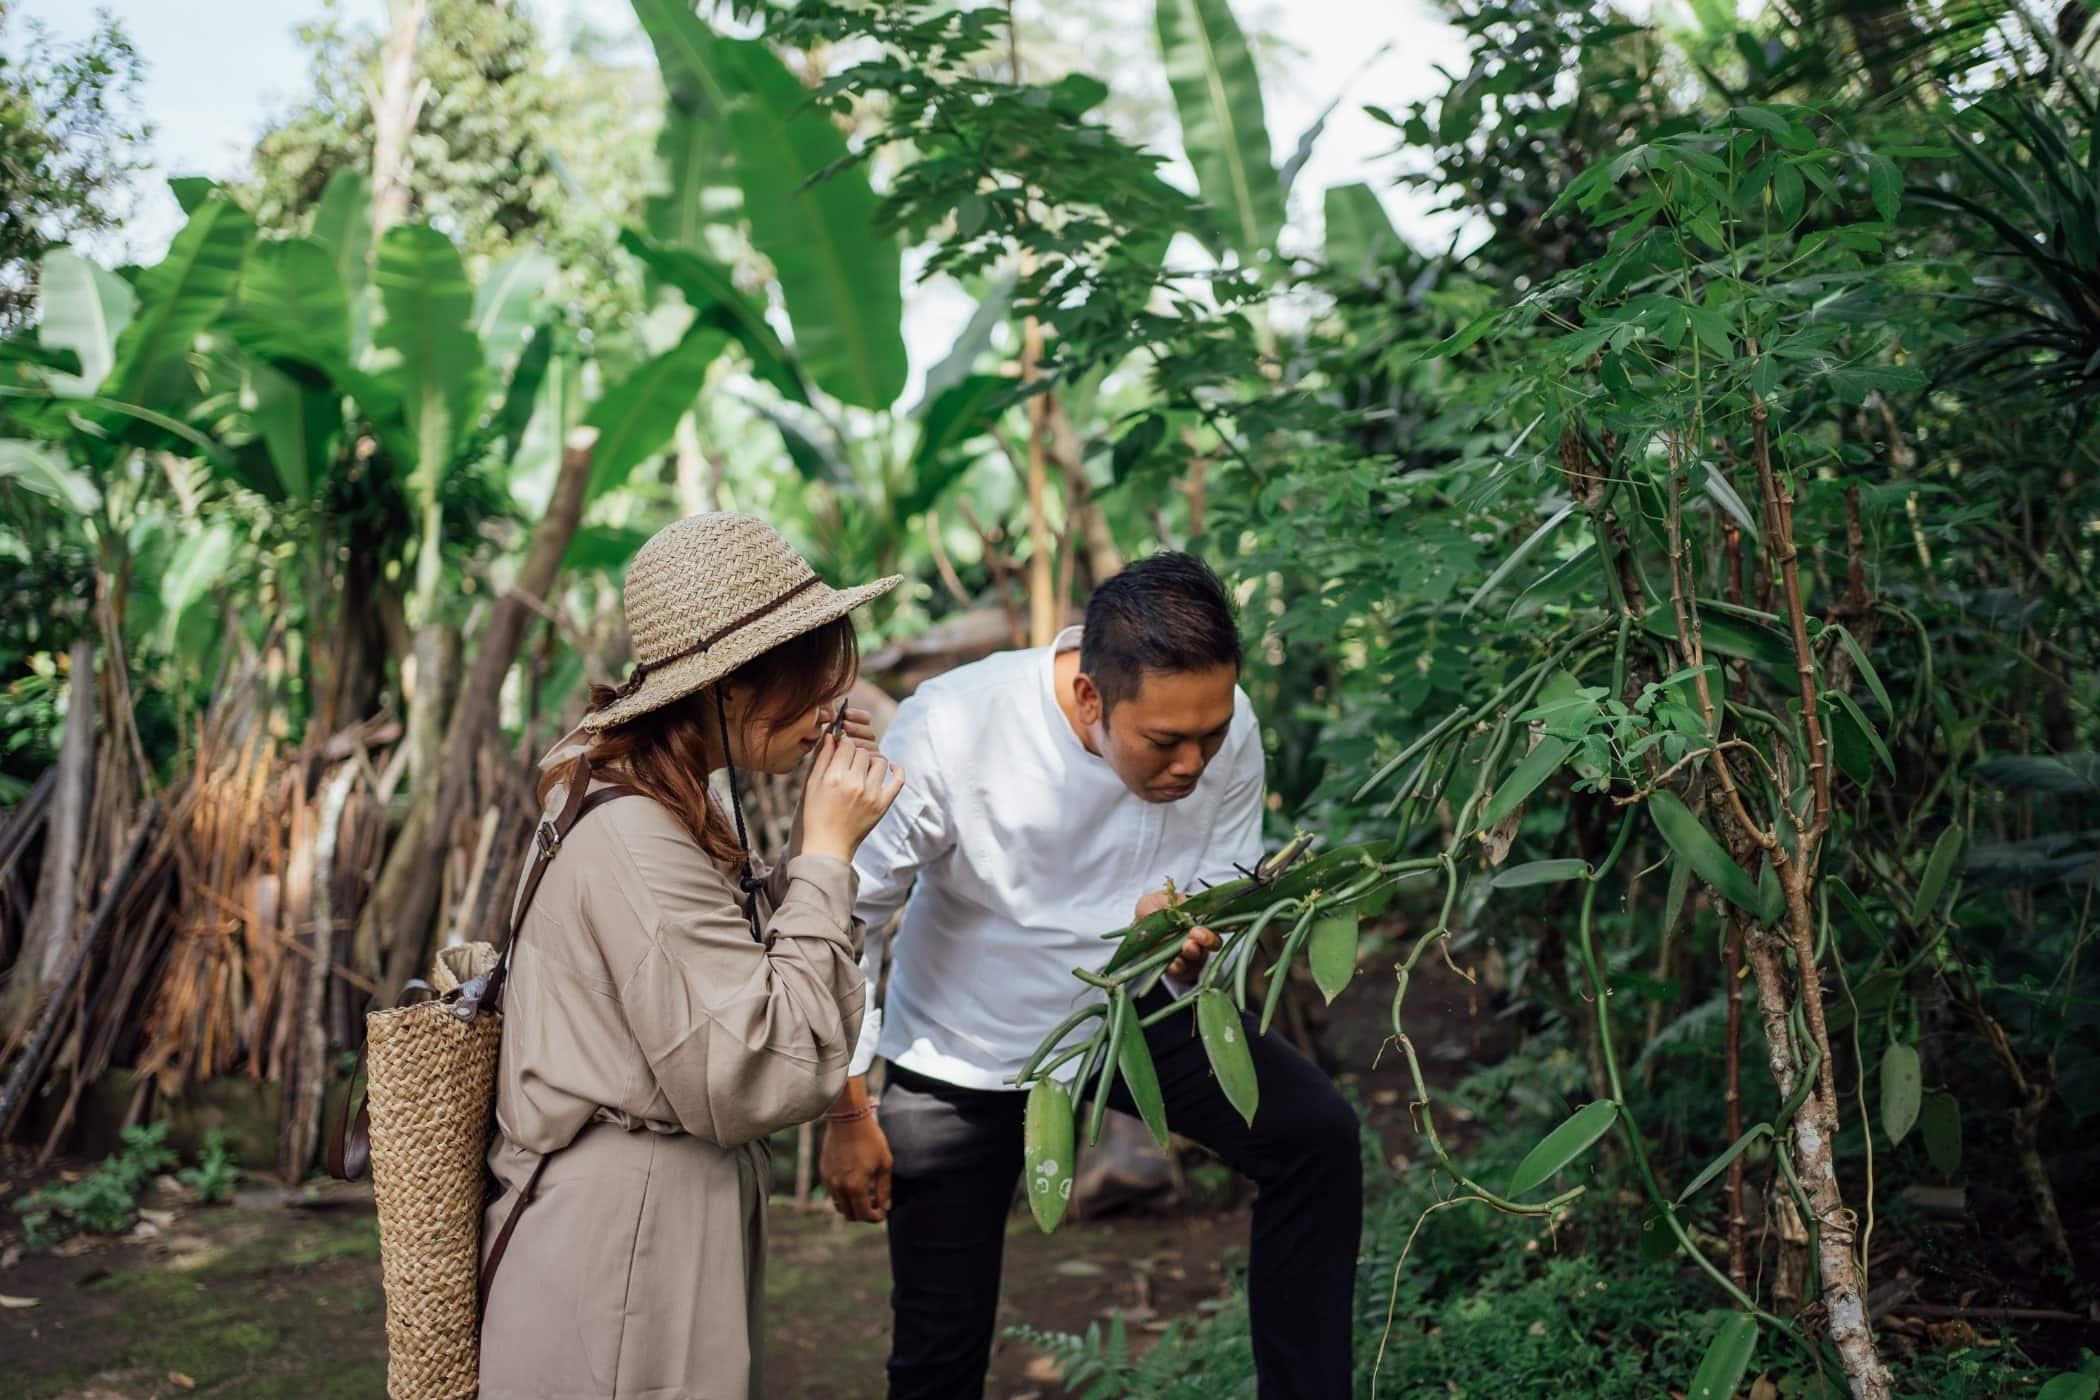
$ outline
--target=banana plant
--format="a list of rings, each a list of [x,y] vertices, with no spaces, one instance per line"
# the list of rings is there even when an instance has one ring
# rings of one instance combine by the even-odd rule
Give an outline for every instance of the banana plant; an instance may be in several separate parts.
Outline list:
[[[647,208],[648,233],[659,245],[701,255],[710,251],[697,235],[733,208],[777,277],[798,360],[809,379],[843,404],[874,410],[888,409],[904,389],[907,367],[902,335],[901,248],[896,234],[881,232],[877,200],[864,169],[850,163],[844,137],[765,41],[720,36],[682,0],[634,0],[634,8],[657,53],[670,101],[659,193]]]
[[[127,535],[117,513],[156,477],[121,469],[125,453],[158,449],[205,466],[198,489],[180,493],[181,514],[194,520],[212,490],[249,490],[276,508],[263,521],[298,547],[280,573],[308,585],[308,607],[337,606],[343,627],[375,628],[379,608],[397,608],[411,621],[440,611],[446,553],[476,539],[483,517],[505,507],[479,480],[501,475],[523,452],[534,406],[555,395],[565,424],[584,414],[574,362],[559,363],[544,294],[555,268],[547,256],[529,252],[496,267],[475,287],[454,244],[428,225],[400,224],[371,245],[368,194],[360,176],[332,180],[308,237],[260,240],[252,221],[223,190],[189,188],[191,213],[163,260],[130,284],[66,249],[49,255],[35,353],[12,354],[23,382],[0,390],[20,438],[0,453],[10,480],[100,520],[91,534],[113,550]],[[710,322],[696,325],[684,342],[607,387],[591,415],[606,429],[592,484],[601,495],[665,445],[728,338]],[[236,536],[189,528],[175,596],[185,609],[210,602],[206,565],[241,566]],[[342,598],[333,562],[346,550],[359,556],[375,587],[394,598]]]
[[[0,476],[41,499],[60,537],[87,543],[112,588],[107,600],[116,623],[165,654],[181,639],[198,640],[204,594],[228,566],[233,540],[231,529],[198,530],[179,500],[171,508],[162,486],[187,474],[132,469],[142,451],[161,450],[228,470],[232,454],[188,420],[193,349],[231,298],[252,243],[253,225],[239,208],[215,193],[201,192],[192,217],[161,260],[130,283],[69,249],[55,249],[44,258],[36,339],[10,349],[17,382],[0,386],[0,415],[9,436],[0,440]],[[157,577],[163,586],[130,596],[130,579]],[[29,506],[21,523],[35,529]]]
[[[1004,291],[995,291],[909,411],[899,405],[908,372],[902,337],[901,248],[897,234],[885,231],[865,168],[850,161],[843,135],[763,40],[721,36],[680,0],[633,0],[657,55],[670,102],[659,146],[659,180],[639,227],[626,229],[620,241],[664,295],[680,298],[691,317],[676,357],[697,342],[735,344],[754,378],[770,391],[751,405],[779,436],[782,451],[808,488],[798,495],[805,533],[826,566],[848,571],[892,566],[912,518],[932,506],[978,459],[973,451],[1015,397],[1009,384],[972,368],[1006,307]],[[778,287],[789,333],[777,331],[762,301],[740,289],[725,254],[736,251],[731,225],[739,226]]]
[[[1204,200],[1218,212],[1228,244],[1250,265],[1271,254],[1284,221],[1284,187],[1273,160],[1259,77],[1251,52],[1227,0],[1155,0],[1155,25],[1169,85],[1180,121],[1184,145]]]

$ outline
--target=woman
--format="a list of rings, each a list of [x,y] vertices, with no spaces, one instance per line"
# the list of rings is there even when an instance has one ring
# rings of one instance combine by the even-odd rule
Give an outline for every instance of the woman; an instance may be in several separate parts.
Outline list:
[[[771,529],[751,516],[706,515],[682,520],[649,540],[628,570],[624,605],[638,664],[622,687],[596,687],[580,740],[551,755],[543,794],[550,816],[575,780],[632,793],[594,806],[561,841],[518,931],[507,987],[491,1168],[504,1189],[484,1214],[485,1259],[521,1202],[486,1300],[479,1373],[483,1397],[745,1397],[765,1393],[759,1374],[769,1133],[816,1117],[840,1090],[864,1012],[851,857],[901,789],[902,775],[876,754],[864,715],[851,712],[843,734],[827,722],[858,671],[849,611],[895,587],[896,577],[836,593]],[[736,790],[738,769],[784,774],[814,755],[787,858],[769,875],[752,869]],[[708,774],[729,769],[729,812],[709,797]]]

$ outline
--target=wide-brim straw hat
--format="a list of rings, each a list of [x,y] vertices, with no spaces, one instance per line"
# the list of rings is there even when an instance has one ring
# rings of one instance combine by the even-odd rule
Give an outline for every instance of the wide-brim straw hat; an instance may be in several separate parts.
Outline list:
[[[614,702],[585,716],[581,726],[595,733],[625,723],[693,694],[782,643],[829,623],[894,589],[903,579],[895,575],[856,587],[833,590],[771,526],[751,515],[716,513],[691,516],[662,529],[641,548],[626,573],[624,615],[637,663]]]

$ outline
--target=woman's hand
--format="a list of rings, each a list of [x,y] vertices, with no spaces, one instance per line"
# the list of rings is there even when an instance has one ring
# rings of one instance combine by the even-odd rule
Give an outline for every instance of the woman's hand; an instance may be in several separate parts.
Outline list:
[[[819,1163],[819,1175],[838,1213],[846,1220],[873,1223],[885,1220],[891,1201],[893,1162],[890,1148],[869,1104],[864,1076],[849,1079],[827,1120]]]
[[[866,746],[873,747],[878,743],[878,737],[873,726],[871,712],[863,708],[848,706],[845,710],[846,723],[844,730],[846,737]],[[828,707],[818,711],[824,728],[829,729],[836,718],[837,712],[836,707]]]
[[[801,803],[804,853],[826,855],[850,862],[859,845],[903,789],[904,773],[872,747],[852,739],[826,733],[818,747]]]
[[[870,712],[862,708],[846,707],[845,712],[846,722],[842,733],[854,743],[872,750],[877,747],[878,743]],[[798,800],[792,821],[787,849],[787,859],[801,853],[804,848],[805,819],[803,802]],[[834,706],[818,710],[821,730],[828,731],[836,718],[838,709]]]

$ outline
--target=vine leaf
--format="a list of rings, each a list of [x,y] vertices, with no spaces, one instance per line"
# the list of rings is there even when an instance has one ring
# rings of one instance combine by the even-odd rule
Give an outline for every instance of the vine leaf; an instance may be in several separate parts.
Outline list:
[[[1686,1393],[1689,1400],[1726,1400],[1733,1395],[1754,1354],[1759,1328],[1755,1317],[1747,1313],[1735,1313],[1724,1321],[1707,1351]]]
[[[1580,859],[1564,858],[1529,862],[1506,868],[1498,872],[1489,882],[1492,889],[1517,888],[1584,878],[1589,872],[1588,863]]]
[[[1651,1206],[1644,1212],[1641,1222],[1640,1252],[1644,1262],[1655,1264],[1669,1262],[1675,1255],[1679,1246],[1677,1237],[1668,1229],[1663,1209]]]
[[[1767,928],[1777,926],[1784,914],[1784,891],[1774,868],[1768,861],[1760,867],[1757,886],[1758,900],[1757,918],[1760,926]]]
[[[1922,1073],[1920,1058],[1915,1047],[1903,1042],[1892,1042],[1884,1053],[1881,1069],[1881,1106],[1883,1126],[1892,1144],[1900,1143],[1916,1122],[1920,1114]]]
[[[1536,1188],[1584,1153],[1613,1126],[1618,1116],[1618,1105],[1610,1100],[1599,1100],[1579,1109],[1531,1150],[1519,1164],[1512,1179],[1508,1194],[1513,1200]]]
[[[1790,645],[1779,634],[1760,624],[1727,616],[1711,600],[1699,599],[1700,638],[1704,651],[1732,658],[1777,666],[1791,665],[1793,659]],[[1664,610],[1650,610],[1641,620],[1642,629],[1669,642],[1678,641],[1675,619]]]
[[[1909,919],[1915,925],[1922,924],[1936,907],[1964,843],[1965,833],[1959,826],[1949,826],[1938,838],[1928,858],[1924,874],[1915,893]]]
[[[1030,1209],[1041,1230],[1047,1234],[1056,1228],[1070,1199],[1076,1142],[1074,1111],[1071,1095],[1062,1084],[1045,1076],[1031,1087],[1024,1111],[1024,1165]]]
[[[1512,551],[1478,588],[1461,610],[1460,617],[1467,615],[1485,598],[1495,591],[1552,532],[1576,510],[1577,504],[1571,501],[1543,522]]]
[[[1848,630],[1841,625],[1834,625],[1831,630],[1836,632],[1840,641],[1885,717],[1894,720],[1895,712],[1883,683],[1858,642]]]
[[[1665,911],[1662,928],[1667,931],[1675,928],[1689,892],[1691,873],[1690,865],[1682,860],[1672,860],[1671,865],[1671,876],[1666,892]]]
[[[1833,691],[1831,695],[1837,706],[1858,730],[1866,743],[1885,768],[1893,775],[1895,771],[1894,761],[1884,742],[1871,722],[1855,701],[1842,691]]]
[[[1495,792],[1482,817],[1483,825],[1491,827],[1503,821],[1564,762],[1577,746],[1568,740],[1547,737],[1530,751]]]
[[[1308,962],[1316,984],[1329,1005],[1347,986],[1355,974],[1360,934],[1358,913],[1353,909],[1322,916],[1313,924],[1308,940]]]
[[[1692,867],[1694,873],[1729,901],[1752,915],[1760,915],[1762,903],[1757,886],[1676,794],[1660,789],[1649,797],[1647,806],[1667,844]]]
[[[1773,1131],[1771,1123],[1758,1123],[1748,1130],[1718,1157],[1708,1164],[1679,1195],[1676,1204],[1682,1204],[1711,1182],[1755,1142],[1761,1138],[1771,1136]]]
[[[1210,1064],[1228,1101],[1251,1127],[1258,1103],[1259,1089],[1248,1041],[1248,1030],[1231,998],[1222,990],[1212,987],[1196,994],[1197,1025]]]
[[[1144,1123],[1162,1150],[1169,1148],[1169,1137],[1162,1096],[1155,1066],[1149,1052],[1140,1023],[1141,1018],[1134,1013],[1123,1016],[1117,1052],[1118,1068]]]

